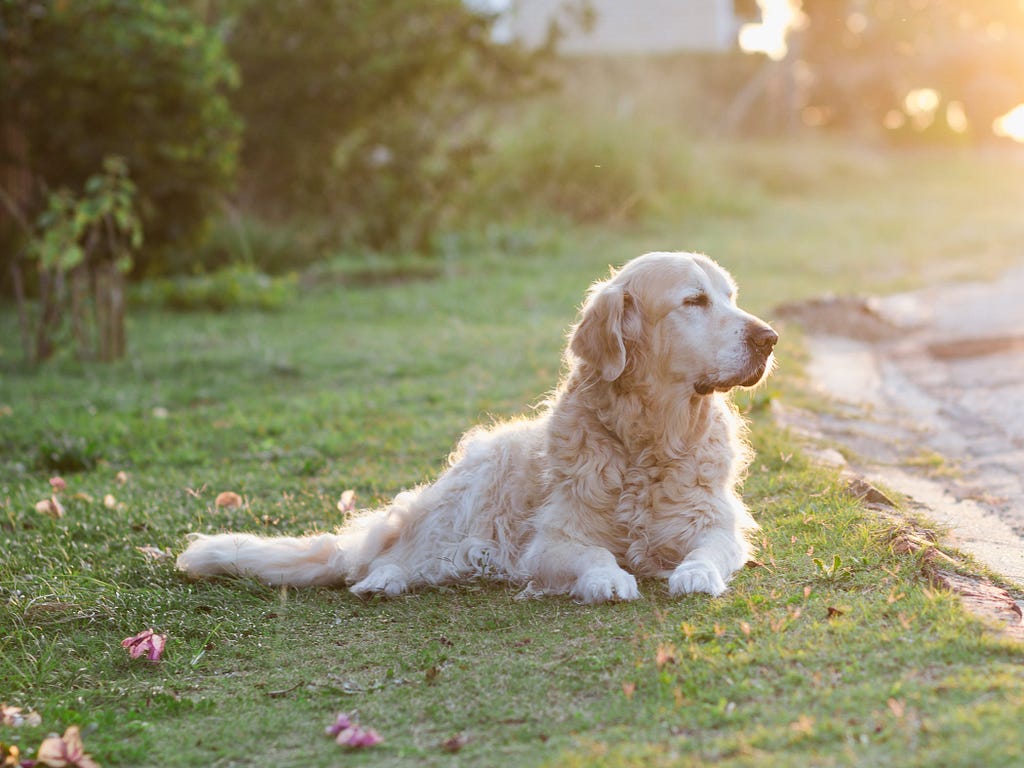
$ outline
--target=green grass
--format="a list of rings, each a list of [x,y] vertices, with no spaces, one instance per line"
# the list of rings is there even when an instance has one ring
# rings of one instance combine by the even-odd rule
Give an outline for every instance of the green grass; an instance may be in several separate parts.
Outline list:
[[[365,505],[432,476],[462,430],[485,418],[525,411],[556,381],[564,333],[588,282],[645,248],[705,249],[737,274],[747,306],[767,316],[778,302],[829,291],[879,291],[997,270],[1020,256],[1024,194],[1012,163],[998,156],[935,153],[850,155],[828,147],[710,147],[698,154],[717,179],[691,211],[627,228],[485,230],[465,237],[447,252],[438,279],[362,286],[326,281],[283,311],[177,315],[132,311],[128,360],[105,367],[59,358],[35,373],[19,369],[14,314],[0,311],[0,676],[0,701],[39,711],[42,727],[0,728],[0,739],[30,755],[45,734],[79,723],[88,749],[103,766],[386,765],[668,766],[1012,765],[1024,761],[1018,733],[1024,702],[1022,647],[992,634],[928,581],[929,564],[918,555],[893,552],[888,526],[843,493],[835,475],[809,464],[793,440],[772,425],[764,402],[799,392],[799,345],[784,333],[778,379],[749,400],[757,458],[744,491],[760,524],[758,565],[739,573],[726,597],[669,599],[662,583],[646,582],[636,603],[588,607],[561,598],[519,602],[506,586],[480,583],[386,601],[360,601],[342,590],[275,591],[246,580],[189,583],[166,560],[150,561],[136,547],[181,548],[187,531],[234,529],[290,534],[334,526],[339,493],[353,487]],[[342,709],[380,731],[386,741],[366,753],[343,754],[322,732]],[[163,663],[130,662],[119,641],[149,626],[170,637]],[[56,473],[67,479],[64,519],[53,520],[34,511]],[[244,495],[240,509],[215,509],[214,497],[227,489]],[[469,740],[455,756],[440,746],[458,733]]]

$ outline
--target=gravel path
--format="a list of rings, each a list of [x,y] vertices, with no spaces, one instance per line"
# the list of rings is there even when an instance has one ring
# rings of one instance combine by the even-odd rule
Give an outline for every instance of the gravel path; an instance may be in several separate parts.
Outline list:
[[[810,356],[808,371],[813,383],[832,401],[827,413],[814,413],[781,407],[779,420],[797,430],[805,430],[838,445],[846,461],[871,481],[901,492],[933,519],[950,526],[956,544],[996,571],[1024,586],[1024,268],[1024,264],[995,282],[952,285],[878,299],[825,299],[779,308],[782,318],[796,321],[807,330]]]

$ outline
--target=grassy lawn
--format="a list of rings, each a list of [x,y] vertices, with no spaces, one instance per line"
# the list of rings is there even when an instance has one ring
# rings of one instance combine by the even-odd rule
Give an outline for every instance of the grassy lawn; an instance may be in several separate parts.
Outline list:
[[[88,751],[104,766],[502,765],[971,766],[1024,764],[1018,725],[1024,712],[1024,648],[995,636],[929,581],[925,557],[893,551],[890,528],[847,496],[833,473],[810,465],[795,442],[772,424],[764,402],[800,390],[797,334],[783,335],[780,372],[765,390],[738,399],[750,413],[757,457],[744,490],[760,525],[758,565],[741,572],[725,597],[669,599],[663,583],[642,583],[642,601],[588,608],[564,599],[516,602],[514,589],[482,582],[393,600],[362,601],[339,589],[274,590],[245,579],[190,583],[174,571],[172,558],[151,559],[139,547],[181,550],[187,531],[241,530],[295,534],[337,525],[340,492],[351,487],[365,506],[432,476],[462,430],[485,418],[523,412],[556,382],[565,331],[589,282],[644,249],[704,250],[736,273],[744,305],[768,318],[780,302],[827,292],[882,291],[994,272],[1024,255],[1024,198],[1019,159],[954,153],[849,154],[826,148],[707,147],[696,159],[708,168],[710,191],[673,217],[628,228],[573,230],[537,225],[480,230],[445,255],[440,278],[366,287],[318,286],[280,313],[167,314],[138,310],[130,318],[128,360],[106,367],[59,359],[32,373],[20,369],[14,312],[0,313],[0,701],[40,713],[41,726],[0,727],[0,740],[31,756],[45,734],[78,723]],[[385,738],[377,747],[347,755],[323,733],[338,711],[353,712]],[[169,636],[163,662],[130,661],[119,641],[149,627]],[[67,480],[62,520],[35,512],[54,474]],[[220,491],[236,491],[246,502],[237,509],[214,507]],[[441,746],[459,734],[467,738],[457,753]]]

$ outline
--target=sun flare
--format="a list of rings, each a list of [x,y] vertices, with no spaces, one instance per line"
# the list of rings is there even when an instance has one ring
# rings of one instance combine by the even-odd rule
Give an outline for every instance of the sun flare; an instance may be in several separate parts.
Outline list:
[[[998,136],[1008,138],[1018,142],[1024,143],[1024,104],[1019,104],[1011,110],[994,121],[993,126],[994,133]]]
[[[801,9],[801,0],[756,0],[761,12],[761,22],[744,24],[740,29],[738,41],[742,50],[747,53],[763,53],[773,60],[778,61],[784,59],[788,51],[786,38],[790,30],[801,28],[806,22],[806,18]]]

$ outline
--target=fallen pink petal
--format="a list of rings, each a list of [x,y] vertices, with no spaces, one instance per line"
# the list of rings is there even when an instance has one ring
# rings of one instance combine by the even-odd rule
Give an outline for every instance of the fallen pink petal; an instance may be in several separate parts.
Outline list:
[[[58,476],[50,478],[49,482],[54,493],[58,493],[66,489],[66,483],[64,479]]]
[[[356,723],[347,713],[339,713],[334,723],[325,729],[326,734],[334,738],[337,744],[354,749],[371,747],[381,743],[383,739],[378,732],[371,728],[364,728]]]
[[[382,738],[374,729],[364,729],[359,726],[353,726],[340,732],[336,737],[336,741],[339,745],[357,749],[360,748],[372,747],[382,742]]]
[[[348,714],[343,712],[338,714],[334,723],[326,728],[325,732],[328,736],[335,737],[342,731],[352,726],[352,722]]]
[[[150,661],[156,662],[160,661],[166,645],[166,635],[157,634],[151,629],[143,631],[132,637],[126,638],[122,641],[121,645],[128,650],[130,657],[134,659],[144,656]]]

